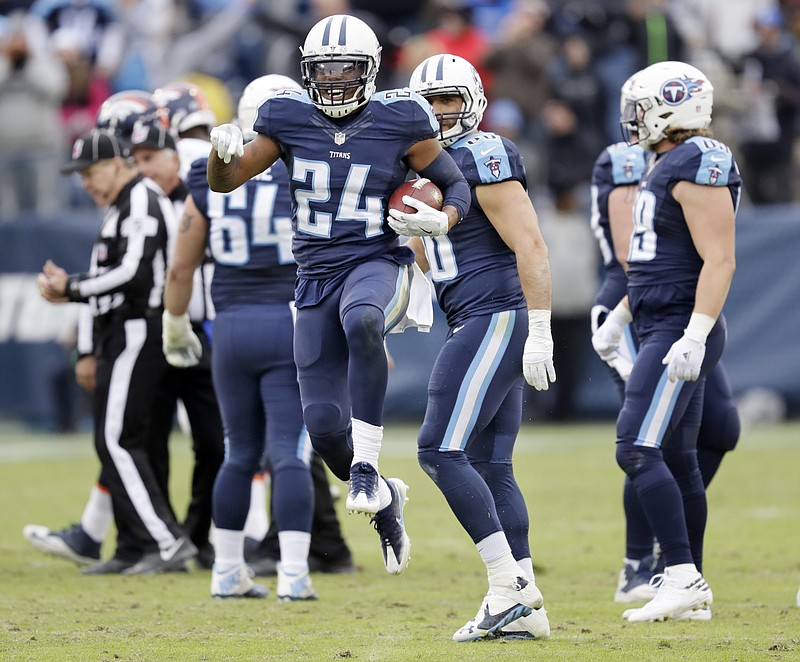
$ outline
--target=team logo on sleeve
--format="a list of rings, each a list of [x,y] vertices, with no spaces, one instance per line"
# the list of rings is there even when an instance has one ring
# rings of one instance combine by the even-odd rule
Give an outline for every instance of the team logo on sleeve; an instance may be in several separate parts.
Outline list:
[[[661,91],[661,95],[665,103],[669,105],[679,105],[689,98],[695,93],[700,90],[704,81],[695,79],[683,78],[675,78],[667,81],[662,85]]]
[[[495,178],[499,178],[500,172],[501,160],[495,156],[493,156],[487,161],[483,164],[488,168],[490,172]]]
[[[723,171],[718,165],[713,165],[708,168],[709,170],[709,181],[711,185],[716,185],[721,175],[722,175]]]

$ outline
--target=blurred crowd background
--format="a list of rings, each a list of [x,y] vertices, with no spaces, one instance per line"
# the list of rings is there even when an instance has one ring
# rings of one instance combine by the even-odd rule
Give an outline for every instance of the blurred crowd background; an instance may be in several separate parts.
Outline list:
[[[554,392],[530,405],[528,416],[561,420],[576,418],[575,397],[587,383],[586,366],[592,364],[588,314],[599,283],[599,254],[589,227],[591,170],[596,157],[607,144],[619,141],[619,88],[631,74],[653,62],[669,59],[689,61],[703,71],[715,87],[713,133],[733,149],[745,181],[743,209],[790,209],[799,218],[800,148],[800,0],[33,0],[0,0],[0,227],[34,217],[50,218],[83,210],[95,212],[76,175],[66,179],[58,173],[74,139],[93,126],[99,106],[111,93],[133,89],[152,91],[175,80],[194,82],[205,94],[220,123],[231,120],[241,90],[251,80],[266,73],[280,73],[299,80],[299,50],[310,27],[326,15],[345,13],[359,16],[374,29],[383,47],[379,89],[405,86],[414,67],[429,55],[448,51],[467,58],[480,70],[490,104],[481,127],[514,139],[525,159],[531,193],[550,249],[554,284],[554,330],[559,381]]]
[[[619,140],[618,94],[621,83],[632,73],[658,60],[677,59],[693,63],[708,75],[715,87],[714,134],[733,148],[745,178],[747,200],[757,204],[788,202],[796,198],[798,117],[800,109],[800,0],[415,0],[33,0],[0,1],[0,182],[0,215],[5,220],[26,209],[48,212],[88,202],[57,175],[57,167],[74,139],[93,124],[98,106],[112,93],[128,89],[150,90],[178,79],[196,82],[206,93],[221,123],[229,120],[244,84],[267,72],[299,77],[299,49],[310,26],[328,14],[351,13],[371,24],[384,48],[379,88],[405,86],[415,65],[436,52],[453,52],[473,62],[482,74],[490,104],[482,128],[507,135],[522,146],[534,199],[549,199],[561,210],[583,204],[594,158],[606,144]]]

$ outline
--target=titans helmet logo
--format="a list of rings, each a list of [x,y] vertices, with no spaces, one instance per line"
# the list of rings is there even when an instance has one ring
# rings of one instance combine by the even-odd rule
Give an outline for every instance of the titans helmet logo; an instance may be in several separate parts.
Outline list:
[[[685,78],[675,78],[667,81],[661,86],[661,96],[666,104],[671,105],[679,105],[692,96],[696,91],[700,89],[704,81]]]

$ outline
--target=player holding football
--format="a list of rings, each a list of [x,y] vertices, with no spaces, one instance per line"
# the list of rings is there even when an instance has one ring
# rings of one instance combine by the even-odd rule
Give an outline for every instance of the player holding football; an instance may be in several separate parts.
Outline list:
[[[212,190],[229,193],[282,158],[288,166],[293,206],[293,253],[299,267],[295,296],[297,311],[294,353],[297,365],[304,419],[314,447],[338,479],[350,480],[346,509],[370,515],[379,534],[387,572],[401,573],[408,563],[410,543],[401,518],[407,487],[400,479],[386,480],[379,475],[378,459],[383,435],[383,409],[388,373],[383,337],[404,317],[409,299],[409,274],[414,255],[386,224],[386,202],[411,168],[436,183],[444,192],[445,202],[442,212],[415,201],[418,211],[399,220],[409,234],[443,235],[464,216],[469,206],[469,190],[461,172],[437,142],[438,125],[426,101],[407,89],[374,92],[381,49],[371,28],[353,16],[337,15],[320,20],[309,32],[302,49],[301,68],[304,92],[284,91],[263,102],[254,126],[257,136],[244,147],[240,129],[228,123],[212,130],[212,153],[208,161],[208,180]]]
[[[701,419],[705,379],[717,363],[724,347],[726,328],[722,310],[735,268],[734,239],[735,215],[741,193],[741,179],[730,149],[710,136],[713,87],[702,71],[682,62],[660,62],[635,74],[621,119],[629,144],[639,144],[649,152],[634,206],[634,225],[628,258],[628,292],[594,334],[593,345],[604,360],[615,358],[624,326],[632,320],[640,345],[625,391],[625,400],[617,421],[617,462],[632,482],[665,560],[665,570],[655,597],[641,608],[626,610],[623,615],[629,622],[656,621],[681,617],[685,612],[710,606],[714,597],[702,574],[703,540],[707,514],[705,493],[697,459],[696,442]]]
[[[540,591],[535,584],[528,537],[529,519],[525,501],[513,474],[512,455],[522,416],[523,377],[538,390],[546,390],[555,378],[550,320],[551,282],[548,255],[526,187],[526,173],[516,146],[509,139],[477,130],[487,104],[479,74],[467,60],[450,54],[430,57],[413,71],[409,87],[428,100],[439,123],[439,140],[464,173],[471,188],[472,205],[464,221],[444,236],[410,239],[421,267],[431,273],[439,303],[446,314],[450,331],[434,365],[428,388],[428,405],[418,440],[418,463],[442,491],[459,522],[469,534],[487,568],[489,589],[476,616],[452,636],[457,642],[497,636],[547,638],[549,626]],[[400,234],[408,234],[400,223],[389,222]]]
[[[592,212],[591,223],[604,260],[604,280],[592,310],[592,333],[596,331],[608,313],[625,294],[627,289],[627,257],[633,226],[633,204],[640,179],[645,168],[645,152],[640,146],[619,142],[604,149],[595,163],[592,179]],[[658,588],[650,583],[653,575],[663,571],[663,557],[654,551],[653,534],[631,480],[626,477],[623,493],[623,501],[626,520],[626,552],[614,598],[615,602],[626,603],[651,600]],[[697,440],[698,462],[705,489],[709,485],[719,466],[725,453],[735,448],[739,437],[740,422],[727,375],[721,360],[706,378],[702,420]],[[626,326],[618,354],[610,359],[609,370],[618,391],[620,403],[624,402],[624,388],[639,343],[630,324]],[[694,620],[706,620],[712,615],[709,608],[687,611],[683,617]],[[621,111],[624,107],[633,81],[632,77],[622,86]]]

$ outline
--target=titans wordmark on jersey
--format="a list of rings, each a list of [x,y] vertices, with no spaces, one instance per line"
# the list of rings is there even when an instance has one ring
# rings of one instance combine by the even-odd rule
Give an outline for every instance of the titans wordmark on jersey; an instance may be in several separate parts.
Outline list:
[[[293,300],[296,268],[291,249],[291,211],[288,190],[288,177],[285,166],[280,162],[228,194],[211,191],[206,178],[206,162],[201,160],[192,165],[187,182],[195,204],[209,222],[208,244],[216,266],[212,283],[212,298],[217,311],[223,311],[231,305],[261,303],[284,303]]]
[[[328,278],[348,271],[355,265],[377,257],[391,255],[401,263],[408,264],[413,260],[410,250],[399,245],[398,236],[386,223],[387,202],[392,192],[406,179],[408,168],[403,159],[411,146],[421,140],[433,138],[438,134],[438,125],[427,102],[410,89],[395,89],[374,94],[362,111],[334,122],[312,104],[306,92],[286,90],[267,100],[259,109],[254,129],[278,142],[289,171],[295,227],[293,250],[300,276],[308,278]]]
[[[439,303],[447,316],[448,324],[453,327],[469,316],[486,314],[519,308],[525,305],[513,251],[506,245],[479,205],[474,187],[512,180],[519,181],[523,187],[527,186],[524,166],[519,152],[514,143],[493,133],[480,132],[461,139],[447,149],[463,173],[472,190],[471,206],[464,219],[445,235],[423,239],[433,281]]]

